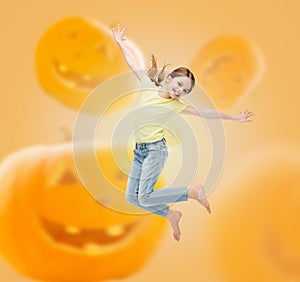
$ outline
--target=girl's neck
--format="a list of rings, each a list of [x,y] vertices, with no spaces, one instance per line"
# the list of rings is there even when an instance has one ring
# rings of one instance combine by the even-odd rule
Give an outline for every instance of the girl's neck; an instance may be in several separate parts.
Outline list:
[[[171,99],[170,98],[168,91],[167,91],[160,86],[159,85],[158,94],[161,98],[167,99]]]

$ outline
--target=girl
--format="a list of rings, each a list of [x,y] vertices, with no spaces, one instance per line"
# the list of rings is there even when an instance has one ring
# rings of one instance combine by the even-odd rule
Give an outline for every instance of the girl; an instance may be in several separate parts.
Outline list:
[[[119,23],[117,27],[112,29],[114,39],[119,46],[128,65],[139,80],[142,88],[152,89],[142,92],[139,107],[147,107],[143,112],[142,118],[137,119],[139,124],[135,133],[135,139],[136,143],[134,151],[134,159],[131,167],[126,189],[126,199],[129,203],[156,214],[167,218],[172,226],[174,239],[180,241],[180,230],[179,223],[182,213],[178,211],[169,209],[168,203],[184,201],[191,199],[197,200],[210,213],[211,209],[201,184],[190,187],[176,187],[154,190],[153,188],[159,175],[163,168],[168,156],[168,151],[164,134],[164,122],[171,118],[172,112],[199,116],[203,118],[214,119],[227,119],[240,122],[250,122],[250,117],[254,114],[247,110],[241,113],[237,116],[233,116],[210,109],[204,110],[196,110],[192,106],[182,103],[179,99],[190,93],[195,84],[194,76],[190,70],[184,67],[177,68],[167,75],[165,75],[165,65],[157,76],[157,64],[153,55],[152,58],[152,67],[146,72],[144,66],[138,65],[137,61],[125,42],[126,26],[121,31]],[[162,113],[161,108],[169,109]]]

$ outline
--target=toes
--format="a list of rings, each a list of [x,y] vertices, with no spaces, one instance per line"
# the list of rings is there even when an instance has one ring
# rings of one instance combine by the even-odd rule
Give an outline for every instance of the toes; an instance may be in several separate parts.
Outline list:
[[[198,200],[199,203],[203,206],[204,206],[204,208],[209,212],[207,213],[211,213],[211,209],[208,201],[206,200]]]
[[[180,234],[177,234],[173,233],[173,236],[175,240],[179,241],[180,239]]]
[[[211,213],[211,209],[209,205],[207,207],[208,212]]]
[[[207,209],[208,213],[211,213],[211,209],[209,203],[207,203],[209,202],[205,203],[205,208]]]

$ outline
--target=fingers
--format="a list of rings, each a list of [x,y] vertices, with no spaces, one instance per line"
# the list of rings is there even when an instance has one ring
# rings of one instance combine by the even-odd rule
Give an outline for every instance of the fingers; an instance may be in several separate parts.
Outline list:
[[[128,34],[127,30],[127,26],[126,26],[122,29],[121,33],[126,34]]]
[[[127,34],[128,34],[126,25],[121,31],[120,34],[121,32],[122,40],[124,41],[127,39],[123,37]]]
[[[112,32],[114,37],[117,42],[121,43],[122,41],[126,41],[126,37],[125,39],[124,36],[129,33],[127,31],[127,26],[123,27],[121,30],[120,25],[121,24],[117,24],[117,25],[116,29],[115,27],[112,28]]]
[[[245,116],[250,117],[256,115],[252,112],[247,112],[249,113],[245,113]]]
[[[127,26],[126,26],[120,30],[120,24],[117,24],[117,29],[113,28],[112,29],[113,31],[118,33],[119,34],[124,34],[122,35],[128,34],[127,30]]]
[[[254,112],[252,111],[248,111],[247,114],[254,114]]]
[[[247,119],[255,115],[256,114],[252,111],[247,110],[249,109],[244,110],[246,111],[240,112],[240,115],[244,117],[246,119]]]
[[[252,114],[254,112],[247,110],[249,109],[246,110],[242,113],[247,114]]]
[[[251,119],[249,119],[255,115],[253,111],[249,111],[249,109],[247,109],[243,111],[240,111],[240,120],[238,121],[243,122],[252,122],[253,120]]]

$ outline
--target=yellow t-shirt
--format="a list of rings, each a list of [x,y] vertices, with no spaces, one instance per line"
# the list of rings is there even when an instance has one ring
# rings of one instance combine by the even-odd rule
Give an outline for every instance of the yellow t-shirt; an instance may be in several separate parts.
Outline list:
[[[179,99],[171,99],[162,98],[158,92],[159,88],[153,83],[147,75],[144,75],[141,81],[139,94],[140,96],[138,107],[136,110],[137,114],[134,121],[135,125],[135,141],[138,143],[146,143],[158,141],[164,137],[165,133],[165,128],[169,120],[176,114],[182,111],[187,105],[179,101]]]

